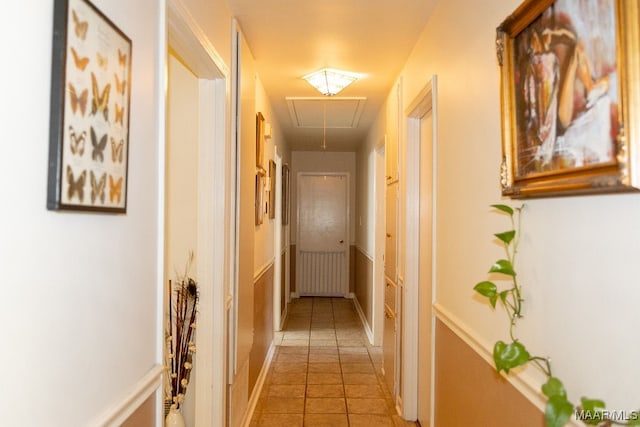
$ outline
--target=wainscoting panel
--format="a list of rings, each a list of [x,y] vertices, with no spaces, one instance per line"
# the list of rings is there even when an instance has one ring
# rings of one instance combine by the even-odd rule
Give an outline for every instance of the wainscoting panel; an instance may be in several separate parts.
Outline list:
[[[127,420],[123,423],[121,427],[152,427],[156,425],[156,416],[155,412],[156,404],[156,394],[152,394]]]
[[[272,263],[260,276],[255,279],[254,286],[254,329],[253,344],[249,358],[249,395],[251,395],[263,365],[274,336],[273,331],[273,295],[274,267]]]
[[[296,274],[296,244],[292,244],[290,247],[290,293],[297,293]]]
[[[280,288],[280,307],[281,315],[285,315],[287,297],[286,299],[286,260],[287,252],[283,251],[281,258],[281,264],[282,268]]]
[[[545,425],[543,414],[525,397],[500,375],[479,355],[441,321],[436,319],[435,394],[435,426],[446,426],[541,427]]]
[[[371,328],[372,324],[373,284],[373,263],[369,256],[367,255],[358,248],[354,249],[354,259],[353,263],[354,267],[354,289],[353,291],[366,319],[366,321]]]

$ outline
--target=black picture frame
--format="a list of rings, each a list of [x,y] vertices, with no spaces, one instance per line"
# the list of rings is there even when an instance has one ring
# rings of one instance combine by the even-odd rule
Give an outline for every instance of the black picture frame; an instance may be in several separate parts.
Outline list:
[[[53,30],[47,206],[49,210],[89,211],[125,214],[127,209],[128,167],[131,83],[132,42],[117,26],[88,0],[55,0]]]
[[[275,214],[276,186],[276,164],[273,160],[269,160],[269,171],[268,169],[269,177],[269,188],[268,211],[268,216],[271,220],[275,218]]]

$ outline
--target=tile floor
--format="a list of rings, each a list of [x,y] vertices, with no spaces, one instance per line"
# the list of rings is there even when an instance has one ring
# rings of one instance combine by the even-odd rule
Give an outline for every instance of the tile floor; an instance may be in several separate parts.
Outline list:
[[[382,362],[381,347],[370,347],[352,300],[339,298],[322,298],[314,297],[293,300],[289,308],[289,314],[285,329],[280,333],[276,333],[276,351],[251,422],[251,427],[320,427],[361,427],[386,427],[415,426],[415,423],[407,422],[397,415],[392,398],[380,373]]]

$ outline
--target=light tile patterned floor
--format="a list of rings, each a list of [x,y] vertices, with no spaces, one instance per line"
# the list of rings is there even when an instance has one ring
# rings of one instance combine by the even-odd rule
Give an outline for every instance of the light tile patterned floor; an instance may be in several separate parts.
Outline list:
[[[251,427],[343,427],[396,427],[415,426],[414,423],[404,421],[396,412],[392,398],[380,373],[382,362],[381,348],[369,345],[352,300],[339,298],[314,298],[294,299],[289,308],[289,315],[284,332],[276,334],[276,351],[251,422]]]

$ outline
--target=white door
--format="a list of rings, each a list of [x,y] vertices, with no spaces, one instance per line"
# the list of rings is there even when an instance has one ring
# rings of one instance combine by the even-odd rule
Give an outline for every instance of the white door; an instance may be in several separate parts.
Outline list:
[[[298,200],[298,216],[297,273],[296,288],[299,296],[344,296],[348,294],[348,229],[348,187],[348,174],[306,174],[300,173],[297,178]]]

